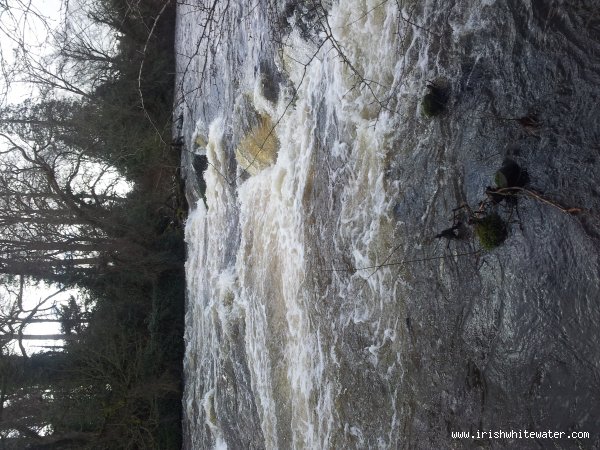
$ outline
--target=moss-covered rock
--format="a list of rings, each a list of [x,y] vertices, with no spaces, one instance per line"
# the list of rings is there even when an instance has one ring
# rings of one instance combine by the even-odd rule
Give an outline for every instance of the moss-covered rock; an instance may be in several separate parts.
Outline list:
[[[506,240],[508,233],[506,222],[496,213],[492,213],[477,221],[474,228],[475,233],[484,249],[490,250],[502,244]]]
[[[495,185],[499,188],[524,187],[529,181],[529,176],[527,170],[523,168],[513,160],[507,158],[505,159],[501,168],[495,173]]]
[[[445,80],[427,84],[428,93],[423,98],[421,105],[421,109],[424,116],[429,117],[433,117],[439,115],[444,111],[449,95],[449,89]]]
[[[430,92],[430,93],[426,94],[423,99],[421,103],[422,112],[424,116],[429,117],[437,116],[444,111],[444,105],[434,94]]]

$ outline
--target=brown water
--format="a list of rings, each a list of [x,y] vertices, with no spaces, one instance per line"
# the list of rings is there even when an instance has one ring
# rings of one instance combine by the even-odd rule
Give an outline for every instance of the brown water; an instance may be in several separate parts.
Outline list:
[[[178,47],[184,131],[189,151],[208,155],[206,209],[201,201],[188,220],[188,296],[185,415],[188,448],[600,448],[600,236],[598,175],[600,171],[600,11],[595,1],[346,1],[315,10],[266,2],[216,1],[214,9],[188,4],[179,6]],[[528,170],[533,188],[555,202],[585,209],[575,217],[534,199],[521,199],[504,245],[483,253],[469,226],[464,228],[464,239],[445,242],[432,237],[452,224],[452,209],[466,202],[475,208],[507,155]],[[263,116],[272,119],[279,147],[275,165],[247,172],[236,163],[235,151]],[[588,439],[451,439],[452,431],[547,431],[591,433]],[[420,102],[432,80],[449,84],[449,101],[443,115],[429,120],[422,115]],[[195,183],[190,158],[185,166],[191,193]],[[535,117],[535,126],[524,127],[514,118]],[[510,213],[499,206],[498,211],[506,219]]]

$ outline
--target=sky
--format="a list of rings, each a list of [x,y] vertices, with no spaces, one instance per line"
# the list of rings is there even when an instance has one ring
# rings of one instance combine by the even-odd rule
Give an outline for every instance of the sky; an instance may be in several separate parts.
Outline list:
[[[29,96],[32,91],[32,87],[19,83],[11,83],[10,79],[17,75],[7,70],[15,63],[15,53],[21,51],[21,44],[25,44],[28,50],[39,56],[47,55],[51,49],[48,44],[49,40],[49,30],[58,26],[62,13],[62,0],[6,0],[6,6],[0,9],[0,46],[2,61],[2,73],[0,77],[0,91],[8,97],[3,101],[18,102]],[[30,5],[29,13],[25,13],[26,5]]]
[[[49,55],[53,49],[51,45],[51,31],[61,25],[61,21],[64,15],[66,1],[61,0],[5,0],[0,5],[0,107],[13,103],[17,103],[36,95],[36,88],[23,82],[15,82],[19,77],[19,72],[15,69],[15,65],[18,61],[14,56],[21,52],[23,46],[38,58],[42,58]],[[26,307],[32,307],[40,301],[58,290],[56,286],[40,283],[36,286],[29,286],[24,297],[26,301]],[[56,323],[37,324],[28,325],[25,332],[29,334],[55,334],[60,333],[60,325]],[[24,341],[25,347],[29,354],[40,351],[39,346],[57,344],[53,341]],[[78,1],[70,1],[69,5],[70,17],[76,24],[81,22],[77,20],[77,13],[81,12]],[[80,293],[75,290],[67,290],[54,297],[58,303],[66,302],[71,294],[77,297]],[[12,349],[18,351],[18,347],[15,342]],[[0,295],[4,287],[0,285]]]

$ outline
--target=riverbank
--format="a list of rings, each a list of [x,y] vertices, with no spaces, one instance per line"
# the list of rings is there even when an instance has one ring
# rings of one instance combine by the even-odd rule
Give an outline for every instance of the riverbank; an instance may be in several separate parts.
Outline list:
[[[173,143],[174,65],[175,2],[145,0],[135,3],[105,0],[88,5],[89,35],[100,29],[116,40],[109,51],[82,32],[71,37],[69,24],[64,25],[65,42],[58,52],[58,70],[65,70],[64,80],[50,73],[54,66],[30,69],[46,90],[37,97],[2,110],[2,136],[13,143],[14,158],[2,161],[2,236],[8,247],[0,268],[3,283],[18,297],[15,304],[22,309],[23,286],[43,282],[50,290],[74,292],[69,302],[51,306],[52,295],[33,310],[17,312],[19,331],[3,317],[4,342],[23,339],[22,328],[29,322],[60,321],[63,334],[55,335],[52,350],[35,354],[10,355],[3,350],[0,365],[2,395],[0,437],[5,448],[118,449],[180,449],[181,445],[185,296],[183,227],[188,208],[180,175],[181,148]]]

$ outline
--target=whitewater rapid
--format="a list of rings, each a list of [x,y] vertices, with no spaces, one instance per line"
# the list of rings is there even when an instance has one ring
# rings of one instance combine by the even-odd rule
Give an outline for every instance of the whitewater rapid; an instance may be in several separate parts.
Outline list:
[[[184,411],[186,448],[311,448],[447,448],[450,430],[552,426],[558,429],[592,429],[600,418],[599,361],[600,280],[597,219],[591,215],[580,220],[530,201],[521,208],[521,225],[513,225],[506,246],[479,257],[476,239],[443,243],[433,237],[451,224],[452,209],[466,202],[475,206],[507,153],[527,166],[537,187],[571,202],[597,209],[599,196],[589,193],[600,164],[593,146],[600,133],[593,115],[583,112],[591,98],[598,100],[599,65],[589,48],[598,49],[598,19],[590,19],[585,1],[575,8],[559,2],[548,9],[539,2],[486,1],[465,2],[353,0],[335,1],[315,9],[298,2],[231,1],[178,5],[178,106],[183,115],[187,153],[183,163],[192,208],[186,224],[188,298],[187,302]],[[420,101],[431,82],[449,82],[451,97],[446,114],[433,120],[423,116]],[[533,107],[545,128],[530,134],[506,118],[528,115]],[[198,189],[200,179],[206,184],[205,194]],[[578,181],[564,175],[577,172]]]

